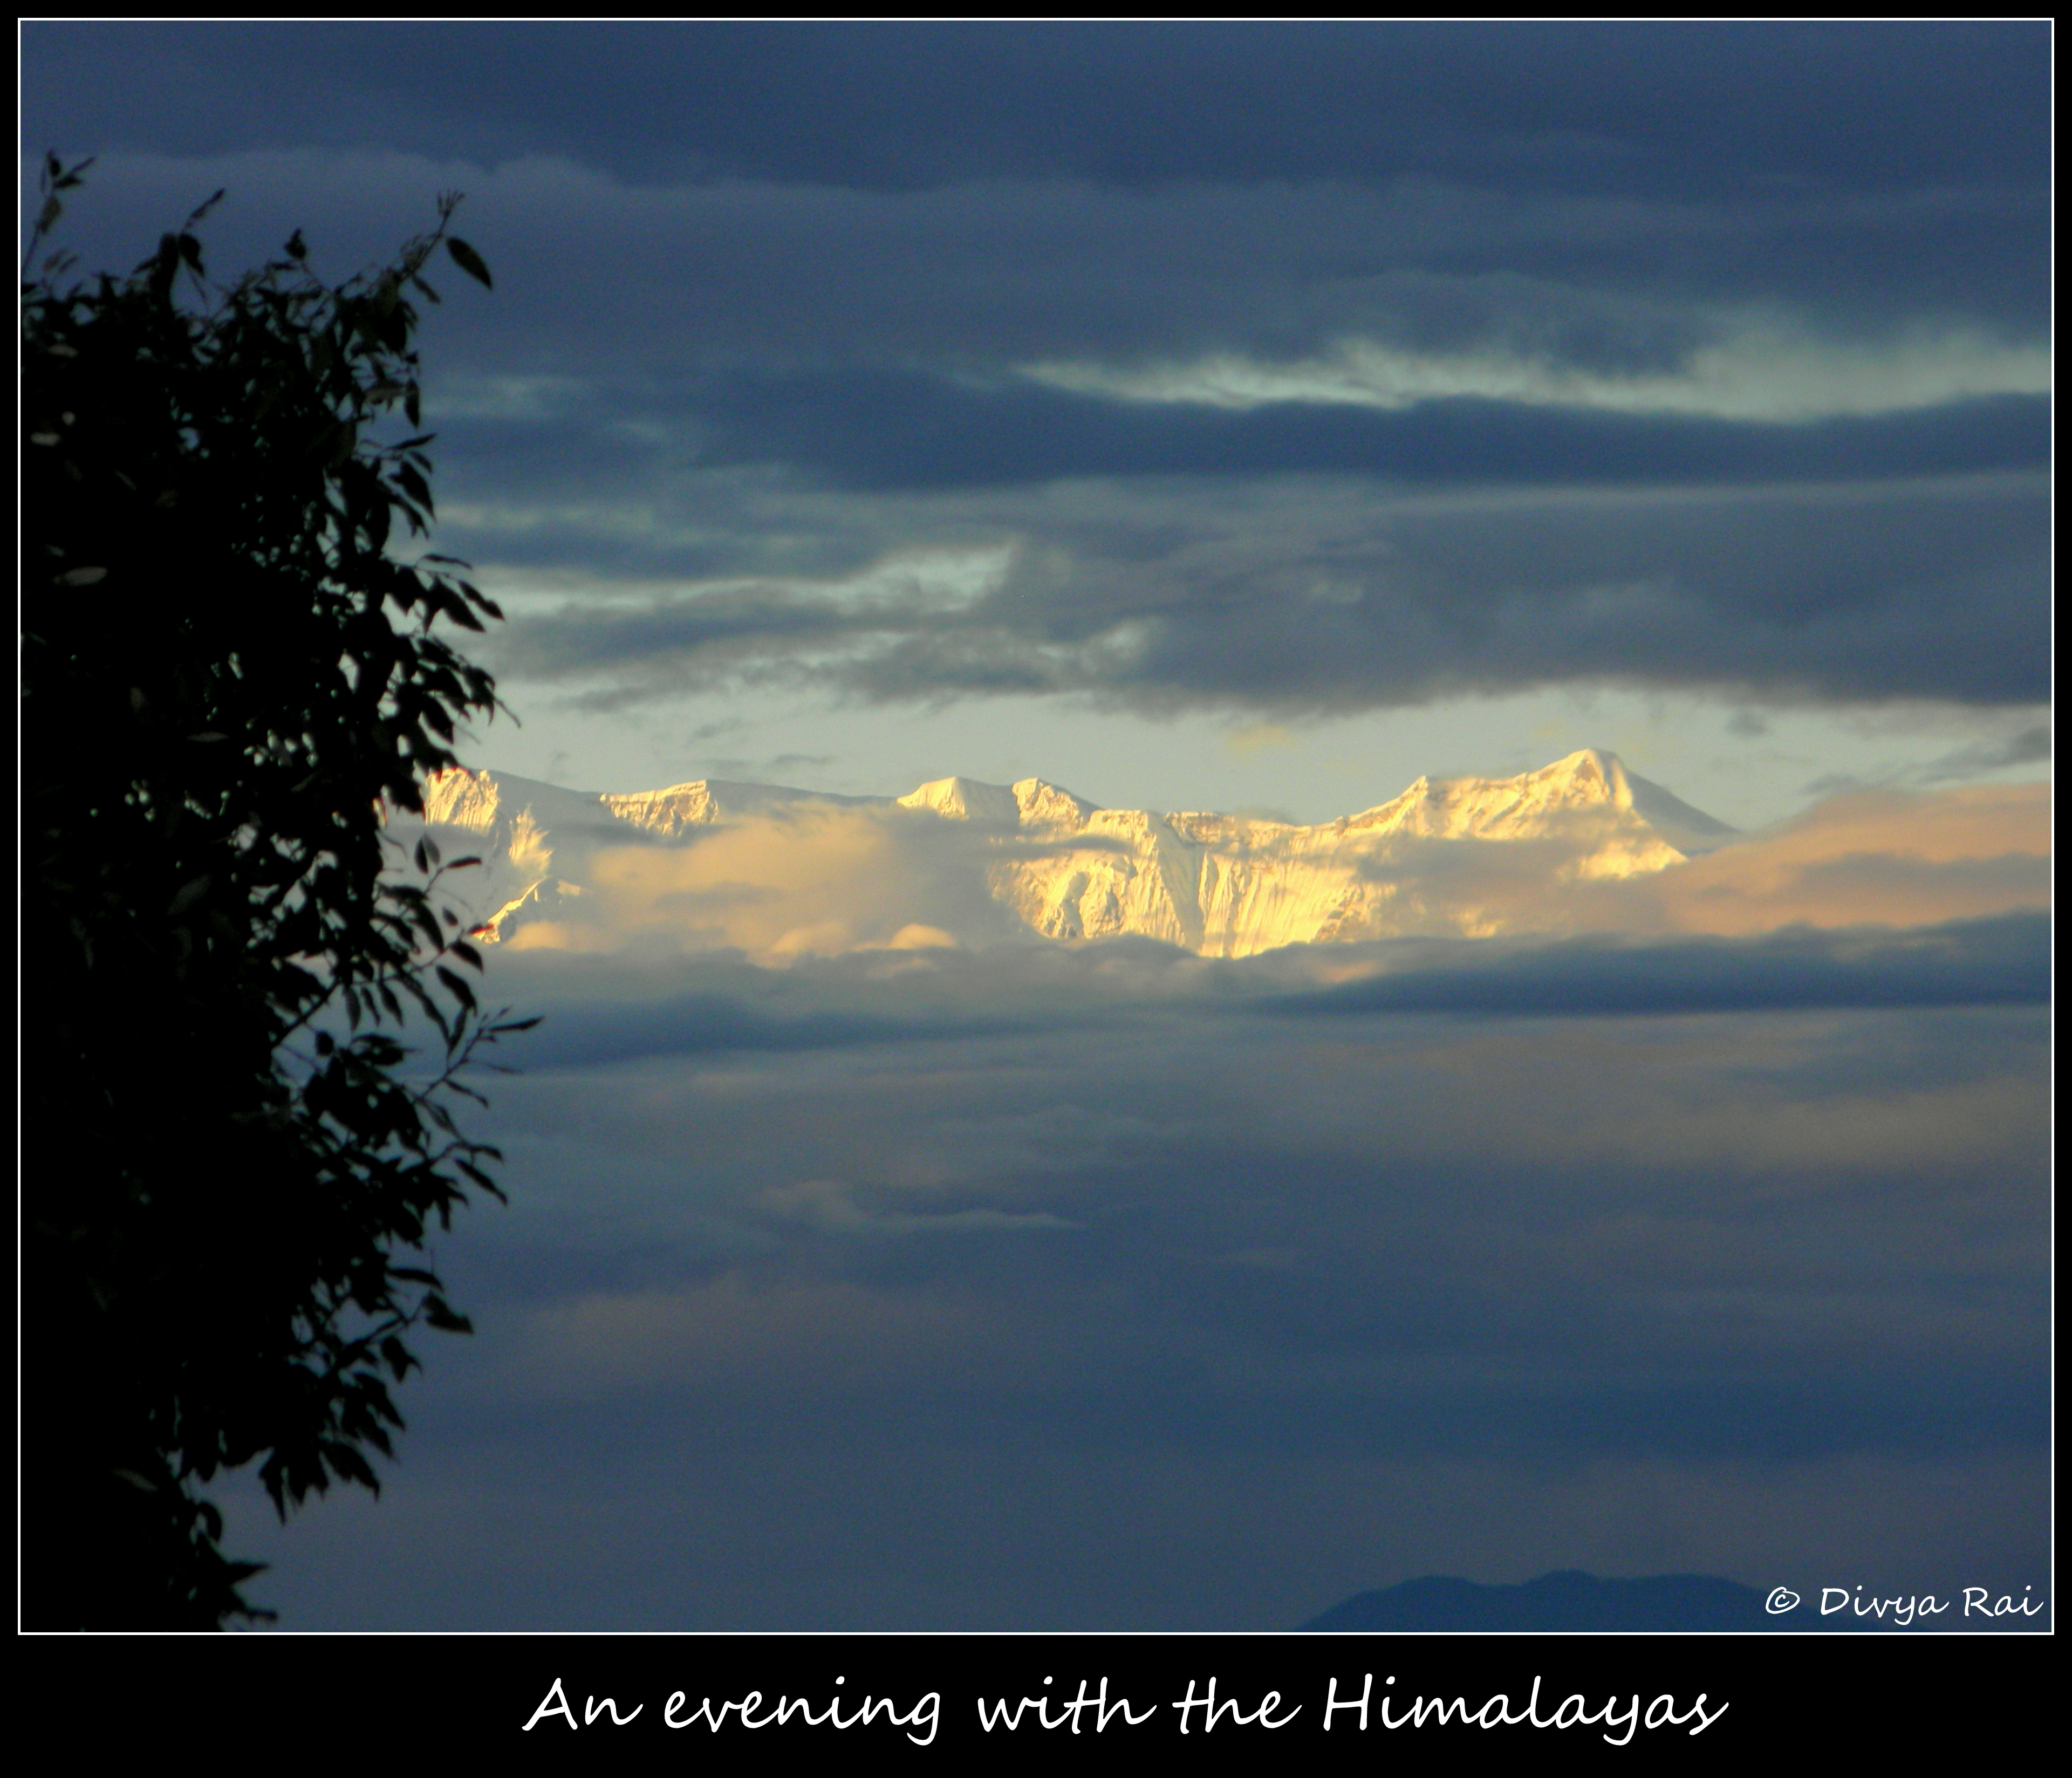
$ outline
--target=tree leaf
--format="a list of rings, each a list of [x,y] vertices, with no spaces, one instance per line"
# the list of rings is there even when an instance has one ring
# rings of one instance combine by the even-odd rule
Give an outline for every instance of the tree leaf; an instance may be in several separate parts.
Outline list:
[[[224,1556],[223,1517],[199,1490],[226,1470],[253,1463],[278,1513],[336,1482],[372,1488],[399,1415],[386,1390],[417,1363],[396,1335],[413,1322],[467,1327],[421,1261],[429,1231],[480,1194],[502,1195],[456,1118],[483,1024],[467,983],[442,960],[479,970],[479,956],[450,938],[458,918],[388,872],[412,854],[384,829],[384,812],[424,809],[419,773],[449,763],[461,722],[495,711],[494,678],[424,632],[432,615],[480,611],[438,577],[438,595],[382,551],[395,515],[430,520],[429,434],[393,447],[361,439],[356,422],[394,401],[418,425],[413,280],[441,236],[422,235],[385,267],[334,286],[311,271],[299,229],[278,257],[191,303],[174,301],[175,279],[205,271],[199,224],[218,193],[133,272],[60,290],[56,254],[23,291],[23,434],[55,441],[26,453],[21,471],[23,696],[49,738],[24,763],[23,1017],[37,1035],[22,1064],[25,1114],[67,1139],[26,1149],[22,1171],[25,1513],[37,1533],[21,1595],[27,1622],[113,1628],[205,1628],[262,1615],[239,1591],[259,1566]],[[44,159],[43,218],[80,170]],[[420,1061],[413,1035],[429,1017],[446,1047]],[[428,834],[414,856],[433,882],[447,867]]]
[[[491,276],[484,261],[474,249],[466,242],[456,237],[448,237],[446,244],[450,257],[460,269],[487,287],[493,287]]]

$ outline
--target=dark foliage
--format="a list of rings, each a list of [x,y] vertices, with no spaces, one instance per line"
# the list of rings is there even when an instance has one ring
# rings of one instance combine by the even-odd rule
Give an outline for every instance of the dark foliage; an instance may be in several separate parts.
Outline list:
[[[23,1620],[27,1628],[212,1628],[256,1615],[241,1591],[255,1567],[224,1555],[220,1517],[199,1489],[220,1471],[253,1463],[281,1513],[336,1480],[379,1487],[371,1462],[401,1422],[389,1389],[418,1364],[404,1336],[417,1326],[465,1330],[421,1251],[498,1157],[459,1132],[448,1108],[462,1069],[512,1023],[481,1007],[461,969],[480,962],[438,892],[442,870],[428,845],[404,860],[382,809],[419,809],[423,776],[454,763],[457,726],[497,709],[491,678],[432,632],[441,619],[472,631],[500,614],[446,558],[391,554],[431,519],[427,434],[380,442],[376,427],[419,418],[412,294],[437,300],[423,274],[437,248],[486,285],[481,259],[446,231],[455,200],[441,200],[438,228],[385,267],[330,288],[310,271],[299,234],[277,259],[225,288],[208,282],[193,216],[130,276],[71,282],[69,260],[53,255],[24,286],[23,576],[24,789]],[[50,158],[30,264],[79,175]]]

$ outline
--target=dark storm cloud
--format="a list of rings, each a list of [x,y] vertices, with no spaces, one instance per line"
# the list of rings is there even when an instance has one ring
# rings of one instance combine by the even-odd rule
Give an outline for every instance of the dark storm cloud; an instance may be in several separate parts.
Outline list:
[[[636,188],[566,163],[529,158],[489,171],[455,158],[286,150],[188,160],[156,154],[106,154],[72,200],[64,235],[91,262],[133,265],[175,221],[220,187],[230,193],[204,231],[212,264],[232,267],[272,253],[299,225],[319,266],[341,276],[430,221],[432,193],[451,187],[467,193],[462,225],[499,275],[494,298],[468,298],[462,330],[440,315],[437,369],[594,379],[616,405],[692,405],[682,380],[712,371],[907,370],[917,365],[983,377],[1034,360],[1130,363],[1234,351],[1276,363],[1359,338],[1416,354],[1488,351],[1610,376],[1675,370],[1745,312],[1774,309],[1824,340],[1889,340],[1924,328],[2033,344],[2047,325],[2047,274],[2021,257],[2048,236],[2042,211],[1973,192],[1938,193],[1918,203],[1786,196],[1717,213],[1686,205],[1530,198],[1449,187],[1188,187],[1169,191],[980,183],[906,194],[740,183]]]
[[[1890,936],[1790,929],[1750,940],[1716,940],[1638,945],[1577,940],[1500,957],[1463,947],[1454,965],[1411,969],[1278,1003],[1272,1009],[1294,1016],[1441,1011],[1532,1017],[1632,1016],[1803,1009],[2047,1004],[2050,996],[2050,932],[2048,916],[2019,914]]]
[[[1345,479],[1291,477],[1262,485],[1223,477],[1190,485],[1078,485],[1067,505],[1045,492],[931,500],[902,521],[905,536],[1017,548],[999,585],[961,605],[923,595],[860,602],[841,586],[890,541],[864,507],[826,502],[824,535],[853,525],[848,560],[816,565],[825,581],[750,581],[613,609],[582,604],[520,619],[495,646],[508,671],[544,679],[605,674],[623,698],[663,695],[746,671],[820,678],[884,701],[997,690],[1089,692],[1141,705],[1229,704],[1289,710],[1349,710],[1581,679],[1712,687],[1770,698],[1939,696],[1986,703],[2041,701],[2049,688],[2048,500],[2039,484],[2022,477],[1925,484],[1627,495],[1558,492],[1428,500]],[[564,530],[527,540],[458,533],[483,557],[508,541],[510,562],[565,560],[586,534],[649,576],[685,571],[665,525],[629,535],[576,504]],[[772,563],[751,522],[741,524],[743,554],[726,567],[767,574]],[[708,569],[725,561],[707,532],[693,546]]]
[[[1424,354],[1486,348],[1610,374],[1675,368],[1737,316],[1762,311],[1840,342],[1959,327],[1991,339],[2035,342],[2048,326],[2047,218],[2040,198],[1946,180],[1916,193],[1863,195],[1786,183],[1712,205],[1686,198],[1519,191],[1455,181],[1193,183],[1145,187],[1029,179],[973,179],[904,192],[762,180],[645,185],[537,152],[487,167],[456,152],[363,149],[335,155],[288,146],[190,158],[67,138],[68,153],[104,150],[67,225],[90,258],[134,263],[169,225],[220,186],[229,191],[206,237],[227,264],[272,251],[298,225],[324,268],[345,270],[428,220],[432,192],[451,186],[469,195],[463,225],[500,276],[495,302],[471,304],[462,358],[485,368],[643,382],[700,368],[935,368],[980,376],[1038,360],[1131,363],[1231,350],[1279,361],[1358,337]]]
[[[781,1053],[834,1047],[999,1036],[1026,1028],[1044,1028],[1024,1016],[920,1019],[823,1011],[787,1019],[720,994],[682,996],[636,1007],[574,1005],[557,1010],[551,1025],[526,1046],[527,1066],[536,1068],[601,1067],[647,1056],[763,1052]]]
[[[1923,784],[1965,779],[2006,767],[2037,763],[2049,760],[2053,755],[2052,731],[2048,724],[2028,726],[2006,739],[1972,744],[1959,749],[1921,769],[1918,776]]]
[[[643,181],[714,173],[899,187],[969,176],[1031,175],[1104,181],[1383,178],[1433,171],[1516,183],[1720,192],[1786,179],[1875,191],[1955,179],[2037,187],[2047,177],[2048,26],[2028,24],[650,24],[180,25],[31,23],[24,27],[23,107],[32,127],[60,115],[93,136],[208,154],[293,141],[461,151],[487,159],[535,151],[579,153]],[[108,70],[125,65],[154,76],[113,87]]]
[[[2044,501],[1908,490],[1927,479],[2008,475],[2046,460],[2043,27],[444,27],[31,25],[24,39],[27,138],[105,153],[67,219],[89,258],[125,264],[218,184],[232,191],[208,227],[215,264],[271,251],[296,224],[340,271],[427,220],[433,190],[466,187],[465,227],[500,280],[438,311],[426,337],[446,540],[482,563],[622,578],[750,582],[526,621],[500,656],[517,674],[585,678],[591,709],[746,678],[799,678],[884,700],[1075,689],[1132,704],[1342,710],[1585,680],[1712,688],[1753,698],[2036,700],[2046,694]],[[808,582],[944,541],[1022,546],[1006,582],[965,609],[823,597]],[[1388,510],[1405,493],[1554,488],[1693,496],[1610,512],[1582,497],[1506,517],[1412,521]],[[1346,353],[1379,353],[1378,407],[1278,397],[1240,411],[1198,399],[1223,360],[1268,389],[1350,376]],[[1881,508],[1816,491],[1885,481]],[[1194,399],[1120,399],[1162,376]]]
[[[774,1055],[1036,1037],[1093,1028],[1156,1030],[1167,1019],[1324,1021],[1401,1014],[1542,1019],[1652,1018],[1726,1013],[2042,1006],[2049,1001],[2049,916],[2021,913],[1904,931],[1790,928],[1753,938],[1641,942],[1591,940],[1504,945],[1494,940],[1407,940],[1329,947],[1330,964],[1378,971],[1341,986],[1286,992],[1327,959],[1308,946],[1239,965],[1194,961],[1153,940],[1023,960],[935,955],[929,969],[944,998],[920,1006],[897,994],[898,1012],[857,1010],[886,1003],[871,955],[824,961],[796,982],[774,988],[767,975],[718,960],[706,966],[731,974],[729,988],[627,1001],[559,1001],[550,1020],[524,1047],[528,1068],[598,1068],[646,1058]],[[508,961],[537,994],[553,980],[528,959]],[[994,995],[1005,995],[1013,1010],[993,1010]]]
[[[1684,203],[1526,195],[1449,184],[1205,185],[1145,190],[1025,180],[969,182],[902,194],[756,183],[632,187],[565,163],[526,159],[483,175],[453,163],[399,158],[364,163],[340,208],[399,210],[432,177],[466,186],[473,228],[511,269],[511,290],[484,335],[535,363],[602,376],[631,360],[648,375],[675,365],[933,365],[982,374],[1004,364],[1078,356],[1110,360],[1236,349],[1277,360],[1356,335],[1426,352],[1490,344],[1608,372],[1671,367],[1720,331],[1716,310],[1784,303],[1840,339],[1890,332],[1929,319],[2033,338],[2047,324],[2045,212],[2028,200],[1962,188],[1903,200],[1786,193],[1715,210]],[[230,158],[201,163],[233,183],[241,165]]]
[[[1397,413],[1342,405],[1281,401],[1243,411],[1118,401],[1023,385],[980,391],[923,377],[881,372],[817,378],[736,380],[693,401],[690,412],[711,437],[702,455],[713,463],[783,463],[849,488],[891,491],[967,488],[1083,477],[1355,474],[1400,484],[1638,486],[1922,476],[2045,466],[2049,453],[2049,404],[2043,397],[2002,396],[1901,413],[1788,424],[1589,411],[1469,397],[1427,401]]]
[[[1951,321],[2033,335],[2047,323],[2047,27],[1721,25],[274,25],[32,23],[24,28],[24,142],[104,158],[72,208],[90,245],[126,231],[138,251],[218,183],[233,193],[211,231],[243,258],[302,225],[314,244],[376,242],[417,219],[439,183],[471,191],[467,225],[505,276],[474,338],[502,368],[656,375],[671,365],[997,368],[1040,357],[1120,359],[1233,349],[1285,358],[1353,335],[1428,352],[1493,343],[1558,364],[1624,371],[1675,365],[1719,328],[1706,307],[1778,307],[1839,338]]]

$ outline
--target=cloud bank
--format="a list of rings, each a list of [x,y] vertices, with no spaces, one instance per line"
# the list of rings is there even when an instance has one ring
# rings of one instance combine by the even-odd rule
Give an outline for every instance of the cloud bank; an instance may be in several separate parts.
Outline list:
[[[2050,897],[2048,787],[2026,784],[1921,792],[1852,792],[1827,799],[1775,829],[1732,837],[1682,862],[1619,876],[1624,855],[1599,818],[1540,821],[1533,838],[1396,838],[1350,867],[1386,892],[1368,918],[1396,934],[1601,935],[1656,940],[1681,934],[1749,937],[1791,928],[1906,929],[2048,909]],[[1111,859],[1125,874],[1175,869],[1155,847],[1137,858],[1118,828],[1039,838],[906,807],[805,802],[669,836],[623,828],[600,846],[575,827],[551,827],[517,877],[495,864],[479,918],[536,877],[541,882],[503,935],[511,949],[664,954],[725,949],[776,965],[806,956],[1065,942],[1038,936],[1037,903]],[[1285,898],[1329,895],[1329,883],[1295,853],[1280,862],[1278,830],[1268,829],[1215,854],[1217,872],[1281,873]],[[1353,944],[1311,945],[1316,968],[1342,976],[1368,954]],[[1237,953],[1288,943],[1269,920]],[[437,829],[448,849],[480,844],[468,831]],[[1355,920],[1339,940],[1373,936]],[[1287,927],[1305,940],[1315,920]],[[1231,934],[1254,930],[1232,912]],[[1015,867],[1042,866],[1025,884]]]
[[[771,681],[894,702],[1066,691],[1137,708],[1338,712],[1602,681],[1774,702],[2036,703],[2047,695],[2048,35],[2026,25],[1665,25],[498,26],[499,55],[472,27],[27,26],[27,138],[101,156],[70,220],[88,257],[125,264],[219,185],[209,245],[221,265],[270,252],[297,225],[339,271],[386,249],[454,187],[500,282],[440,311],[428,409],[440,430],[448,541],[496,576],[575,570],[582,584],[564,615],[527,614],[503,657],[512,681],[569,693],[593,711]],[[888,560],[939,546],[1010,554],[1004,582],[946,620],[898,600],[864,615],[837,595]]]
[[[257,1545],[305,1624],[876,1628],[1291,1626],[1363,1586],[1427,1571],[1498,1580],[1557,1565],[1893,1586],[2033,1582],[2047,1538],[2047,943],[2033,916],[1895,935],[1844,931],[1656,945],[1638,961],[1585,945],[1455,953],[1416,945],[1388,972],[1328,990],[1288,955],[1224,965],[1145,945],[800,957],[777,970],[726,955],[513,953],[491,964],[497,988],[549,1015],[495,1109],[514,1204],[444,1256],[483,1337],[440,1359],[408,1405],[416,1430],[378,1515],[323,1509]]]

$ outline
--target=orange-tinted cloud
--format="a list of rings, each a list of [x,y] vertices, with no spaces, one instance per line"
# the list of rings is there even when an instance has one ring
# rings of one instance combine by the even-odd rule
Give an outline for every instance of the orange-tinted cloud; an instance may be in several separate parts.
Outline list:
[[[987,895],[979,839],[964,827],[902,809],[819,808],[718,825],[685,846],[636,845],[606,849],[590,859],[578,895],[560,900],[549,918],[517,926],[510,936],[513,949],[733,948],[767,963],[865,949],[923,949],[1006,936],[1015,924]]]
[[[1827,799],[1795,820],[1654,876],[1595,887],[1606,917],[1589,924],[1737,936],[1803,922],[1822,928],[1875,924],[1906,927],[2046,907],[2049,904],[2050,790],[2049,785],[1973,786],[1930,794],[1888,791],[1854,792]]]
[[[2049,906],[2049,792],[2048,785],[1972,786],[1937,792],[1860,792],[1827,799],[1796,819],[1678,864],[1622,878],[1584,875],[1601,860],[1602,824],[1580,823],[1531,841],[1424,839],[1406,842],[1370,866],[1392,886],[1379,928],[1344,936],[1754,935],[1792,925],[1914,927]],[[528,920],[511,924],[512,949],[691,951],[730,948],[765,964],[856,951],[978,947],[1034,935],[988,891],[988,870],[1003,858],[998,838],[972,825],[908,809],[815,806],[717,825],[684,843],[620,845],[598,852]]]

